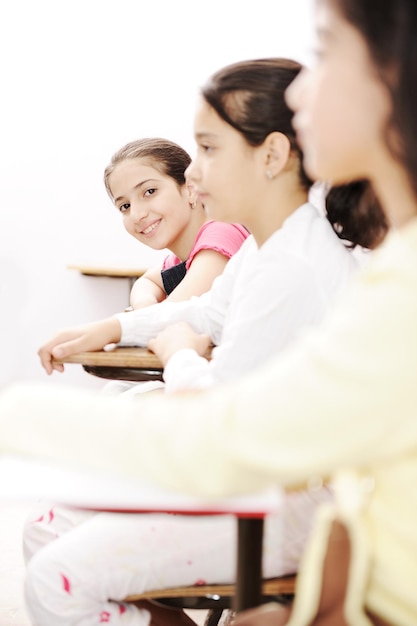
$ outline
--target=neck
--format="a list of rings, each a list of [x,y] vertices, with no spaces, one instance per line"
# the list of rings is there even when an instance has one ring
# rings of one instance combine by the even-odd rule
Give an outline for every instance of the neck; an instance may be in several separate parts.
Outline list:
[[[385,212],[390,224],[394,228],[401,228],[413,219],[417,217],[417,199],[414,191],[412,188],[405,170],[396,163],[390,161],[383,172],[381,173],[372,181],[377,195]]]
[[[269,238],[274,232],[281,228],[285,220],[292,214],[302,205],[308,201],[308,192],[299,189],[286,194],[273,195],[262,208],[262,219],[259,219],[259,212],[254,212],[254,217],[253,224],[246,224],[253,237],[260,248]]]
[[[201,227],[208,219],[205,210],[199,207],[192,210],[190,220],[185,229],[172,245],[169,246],[170,251],[182,261],[184,261],[188,258],[198,232]]]

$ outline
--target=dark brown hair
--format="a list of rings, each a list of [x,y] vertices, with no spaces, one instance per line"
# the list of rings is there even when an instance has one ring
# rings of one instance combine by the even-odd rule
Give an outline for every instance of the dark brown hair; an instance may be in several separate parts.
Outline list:
[[[300,183],[307,190],[312,184],[302,165],[301,151],[297,143],[292,123],[293,113],[286,104],[284,96],[286,89],[303,68],[298,62],[284,58],[267,58],[240,62],[227,66],[215,73],[201,89],[202,96],[223,120],[238,131],[251,146],[260,146],[271,132],[278,131],[286,135],[290,142],[293,152],[300,156]]]
[[[335,7],[349,23],[358,30],[365,40],[375,71],[390,93],[392,105],[392,113],[385,134],[386,144],[391,153],[406,169],[410,183],[417,199],[417,36],[417,0],[381,0],[330,0]]]
[[[346,242],[348,246],[353,248],[357,245],[371,249],[375,248],[381,243],[388,231],[388,222],[370,183],[366,179],[341,185],[334,186],[327,191],[326,204],[327,216],[338,236]]]
[[[191,162],[191,157],[182,147],[171,141],[161,138],[143,138],[138,140],[130,142],[117,151],[112,157],[110,163],[106,168],[104,174],[104,183],[109,196],[113,198],[109,184],[109,177],[119,163],[127,159],[143,159],[162,173],[170,177],[181,187],[185,184],[185,171]]]
[[[207,83],[201,88],[201,94],[204,99],[224,121],[238,131],[251,146],[260,146],[269,134],[275,131],[285,134],[289,140],[293,154],[297,156],[299,161],[299,178],[302,189],[309,190],[313,183],[304,170],[302,152],[297,142],[292,123],[293,112],[287,106],[284,95],[287,88],[303,68],[298,62],[284,58],[268,58],[239,62],[225,67],[211,76]],[[374,248],[386,231],[385,217],[373,192],[365,182],[340,186],[329,192],[326,198],[326,207],[329,221],[340,238],[346,240],[351,247],[358,245]]]

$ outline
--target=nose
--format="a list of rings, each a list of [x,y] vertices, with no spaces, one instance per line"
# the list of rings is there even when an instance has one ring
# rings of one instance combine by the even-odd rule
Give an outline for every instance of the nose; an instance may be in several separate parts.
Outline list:
[[[189,165],[185,171],[185,177],[187,184],[191,185],[192,187],[193,183],[197,183],[200,178],[200,176],[197,161],[195,158]]]
[[[192,208],[196,207],[197,203],[199,203],[198,192],[198,183],[201,178],[199,170],[194,159],[190,164],[185,171],[185,177],[190,199],[190,204]]]
[[[137,202],[132,202],[130,208],[129,217],[134,224],[137,224],[149,216],[149,211],[145,203]]]
[[[310,73],[307,68],[303,68],[297,76],[290,84],[287,88],[285,92],[285,101],[288,106],[292,111],[297,112],[301,106],[303,101],[304,94]]]

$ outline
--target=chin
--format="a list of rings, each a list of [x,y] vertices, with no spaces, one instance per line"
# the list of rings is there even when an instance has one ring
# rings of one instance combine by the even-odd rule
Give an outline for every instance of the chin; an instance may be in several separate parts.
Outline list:
[[[313,180],[322,180],[327,178],[324,176],[318,171],[317,163],[317,159],[313,157],[311,153],[305,151],[303,157],[303,166],[305,171],[309,177]]]
[[[333,161],[329,163],[322,160],[320,161],[315,155],[304,153],[303,166],[308,176],[315,181],[332,181],[332,184],[343,184],[352,179],[353,178],[348,176],[346,170],[343,170],[343,173],[340,172],[340,168],[335,168],[335,162]]]
[[[211,204],[206,202],[204,205],[204,209],[206,213],[208,219],[218,221],[219,219],[217,213],[217,211],[210,205]]]

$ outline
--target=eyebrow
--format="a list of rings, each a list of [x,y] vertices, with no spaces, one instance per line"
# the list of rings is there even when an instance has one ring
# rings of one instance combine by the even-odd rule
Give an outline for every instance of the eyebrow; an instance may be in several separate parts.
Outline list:
[[[144,185],[156,179],[145,179],[145,180],[138,182],[133,188],[133,190],[137,190],[138,189]],[[114,200],[115,204],[124,198],[123,194],[122,196],[116,197]]]
[[[319,25],[316,29],[316,36],[320,38],[326,39],[330,39],[334,38],[334,33],[328,28],[324,26]]]
[[[200,140],[206,138],[215,138],[216,136],[216,134],[215,133],[203,132],[199,132],[195,134],[195,138]]]

